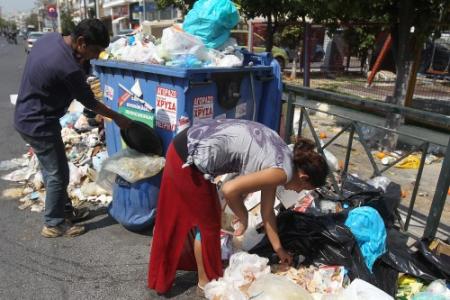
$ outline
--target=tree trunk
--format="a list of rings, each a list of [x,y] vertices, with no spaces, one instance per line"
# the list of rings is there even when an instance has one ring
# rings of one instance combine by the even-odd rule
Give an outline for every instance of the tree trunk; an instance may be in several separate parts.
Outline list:
[[[394,90],[392,97],[387,97],[385,102],[397,105],[404,106],[408,80],[411,66],[411,59],[409,56],[411,50],[410,37],[412,6],[409,0],[399,0],[399,9],[400,13],[399,18],[399,25],[397,23],[391,31],[393,39],[393,48],[395,56],[396,72],[396,78]],[[395,130],[399,128],[404,122],[404,117],[400,114],[388,113],[386,117],[386,127]],[[398,135],[387,131],[383,141],[383,147],[388,150],[391,151],[395,150],[397,143]]]
[[[272,50],[273,46],[274,24],[272,19],[272,15],[268,15],[267,18],[267,34],[265,43],[266,48],[266,52],[269,52],[269,54]]]
[[[290,78],[291,80],[295,80],[296,78],[296,74],[297,70],[296,69],[297,59],[296,55],[294,55],[292,65],[291,73]]]

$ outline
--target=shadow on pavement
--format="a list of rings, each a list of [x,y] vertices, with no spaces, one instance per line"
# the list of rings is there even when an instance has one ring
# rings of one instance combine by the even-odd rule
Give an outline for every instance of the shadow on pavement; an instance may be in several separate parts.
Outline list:
[[[172,288],[169,292],[163,295],[159,295],[161,299],[169,299],[178,297],[182,295],[187,295],[187,291],[193,287],[196,286],[197,282],[197,273],[195,272],[184,272],[178,271],[180,272],[177,272],[173,287]],[[198,297],[194,291],[194,295],[190,295],[187,299],[193,299]]]

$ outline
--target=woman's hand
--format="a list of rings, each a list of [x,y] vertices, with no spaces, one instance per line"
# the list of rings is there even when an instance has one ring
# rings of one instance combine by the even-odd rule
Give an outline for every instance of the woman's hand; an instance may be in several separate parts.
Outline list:
[[[245,220],[235,219],[232,224],[234,229],[235,229],[234,234],[234,236],[240,236],[244,234],[248,226],[248,221],[246,218]]]
[[[290,266],[292,263],[293,259],[292,255],[283,248],[280,248],[276,253],[280,260],[280,262],[278,263]]]

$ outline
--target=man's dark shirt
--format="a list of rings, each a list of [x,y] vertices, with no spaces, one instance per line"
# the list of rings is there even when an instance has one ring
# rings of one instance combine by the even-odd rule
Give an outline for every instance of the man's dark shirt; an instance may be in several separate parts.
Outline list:
[[[36,41],[26,61],[15,110],[14,125],[19,132],[34,137],[47,137],[60,135],[61,128],[59,120],[66,112],[72,100],[76,99],[89,109],[94,109],[97,103],[91,90],[85,80],[85,75],[70,46],[65,43],[63,37],[58,33],[48,33]]]

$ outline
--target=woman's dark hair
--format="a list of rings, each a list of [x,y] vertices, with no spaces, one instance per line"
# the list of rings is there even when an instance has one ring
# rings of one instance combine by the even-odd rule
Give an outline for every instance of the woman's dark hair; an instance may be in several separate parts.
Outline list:
[[[315,143],[309,139],[303,138],[298,138],[294,146],[293,154],[295,166],[305,172],[309,176],[309,180],[311,184],[317,187],[323,186],[326,182],[326,178],[329,171],[329,167],[325,158],[321,155],[315,151]]]
[[[106,48],[109,46],[110,40],[108,31],[106,27],[100,20],[96,19],[84,19],[76,26],[72,34],[72,38],[76,39],[81,36],[85,39],[87,45],[91,45],[100,46]]]

